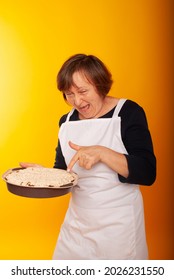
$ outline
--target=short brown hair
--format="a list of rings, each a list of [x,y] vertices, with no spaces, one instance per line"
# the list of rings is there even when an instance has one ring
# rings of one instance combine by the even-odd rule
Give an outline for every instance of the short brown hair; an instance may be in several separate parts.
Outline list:
[[[74,85],[72,76],[76,72],[83,72],[90,83],[92,83],[95,87],[99,95],[104,96],[106,96],[110,90],[113,82],[112,80],[112,76],[111,74],[105,65],[100,59],[93,55],[77,54],[75,54],[65,61],[57,75],[57,87],[60,91],[64,93],[67,90],[73,85]],[[66,99],[65,94],[64,97]]]

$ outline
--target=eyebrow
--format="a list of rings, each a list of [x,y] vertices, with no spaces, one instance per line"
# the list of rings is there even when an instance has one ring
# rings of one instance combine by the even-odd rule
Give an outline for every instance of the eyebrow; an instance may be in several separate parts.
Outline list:
[[[77,87],[78,90],[86,89],[86,87]]]
[[[82,86],[78,87],[76,84],[75,87],[78,91],[81,90],[87,89],[87,87],[86,86]],[[71,92],[70,88],[68,91],[67,89],[67,92]]]

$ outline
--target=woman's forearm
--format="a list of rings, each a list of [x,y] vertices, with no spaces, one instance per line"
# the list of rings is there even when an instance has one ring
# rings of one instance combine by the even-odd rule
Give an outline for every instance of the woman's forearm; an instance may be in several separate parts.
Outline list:
[[[127,160],[124,154],[119,153],[111,149],[102,146],[101,149],[100,159],[102,163],[106,164],[109,167],[122,176],[126,178],[128,177],[129,173],[128,167]]]

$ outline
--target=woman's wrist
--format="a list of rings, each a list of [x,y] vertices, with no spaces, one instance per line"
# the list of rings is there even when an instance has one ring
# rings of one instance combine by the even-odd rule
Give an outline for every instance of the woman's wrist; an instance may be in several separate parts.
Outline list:
[[[122,176],[126,178],[128,177],[129,173],[128,167],[127,160],[124,154],[119,153],[109,148],[102,146],[100,148],[100,161],[105,164],[116,172]]]

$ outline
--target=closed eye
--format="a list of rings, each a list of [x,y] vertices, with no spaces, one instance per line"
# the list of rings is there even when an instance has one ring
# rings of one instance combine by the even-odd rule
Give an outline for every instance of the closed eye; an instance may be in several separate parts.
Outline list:
[[[85,90],[81,90],[77,92],[80,94],[84,94],[88,92],[87,91],[86,88]]]
[[[73,96],[74,96],[74,93],[70,92],[65,92],[65,94],[64,92],[65,96],[70,96],[68,97]]]

